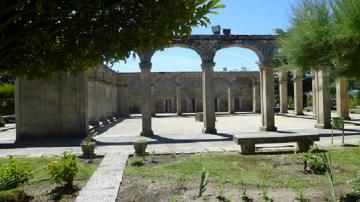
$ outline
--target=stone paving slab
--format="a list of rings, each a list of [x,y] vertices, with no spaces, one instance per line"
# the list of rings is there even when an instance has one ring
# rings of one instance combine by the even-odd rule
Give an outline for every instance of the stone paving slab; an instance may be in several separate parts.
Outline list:
[[[123,172],[125,168],[129,153],[119,153],[115,154],[113,153],[111,154],[106,154],[104,158],[99,166],[93,175],[82,190],[80,191],[79,195],[76,200],[76,202],[115,202],[117,197],[119,188],[123,178]]]

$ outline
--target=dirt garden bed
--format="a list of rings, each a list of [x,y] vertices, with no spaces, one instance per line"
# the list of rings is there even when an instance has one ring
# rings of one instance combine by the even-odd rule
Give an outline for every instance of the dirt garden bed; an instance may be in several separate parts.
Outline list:
[[[142,159],[139,157],[129,157],[124,174],[123,182],[120,187],[117,201],[124,202],[134,201],[139,202],[178,201],[241,201],[245,190],[248,197],[254,201],[262,201],[266,195],[274,201],[295,201],[301,194],[309,201],[329,201],[330,197],[330,191],[326,175],[321,175],[303,172],[303,162],[297,158],[296,154],[264,155],[243,156],[236,152],[232,153],[212,153],[165,155],[154,155],[146,156],[145,161],[145,165],[137,167],[130,164],[136,159]],[[355,177],[360,168],[360,160],[357,148],[349,148],[345,149],[338,149],[329,151],[332,158],[333,164],[337,196],[348,191],[349,187],[346,182],[351,178]],[[199,197],[200,178],[203,168],[209,171],[209,182],[203,195]]]

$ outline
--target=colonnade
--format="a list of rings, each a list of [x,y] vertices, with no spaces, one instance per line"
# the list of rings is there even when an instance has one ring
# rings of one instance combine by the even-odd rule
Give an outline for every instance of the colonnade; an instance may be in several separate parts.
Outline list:
[[[329,70],[326,68],[319,68],[319,69],[311,71],[312,79],[312,110],[315,117],[317,121],[315,127],[320,128],[331,128],[331,102]],[[337,116],[342,117],[345,119],[349,119],[348,99],[347,96],[348,84],[346,79],[341,78],[336,81],[336,100]],[[293,75],[294,89],[294,115],[303,115],[303,72],[297,70],[292,71]],[[287,71],[283,72],[277,72],[279,80],[279,89],[280,109],[280,113],[288,113],[288,95],[287,91],[288,73]]]
[[[260,82],[254,80],[253,87],[253,112],[261,112],[262,116],[262,125],[260,129],[266,131],[276,131],[274,116],[274,95],[273,68],[269,67],[261,67]],[[202,132],[209,134],[216,134],[217,132],[215,121],[216,117],[215,112],[214,89],[214,81],[213,77],[215,64],[212,58],[208,60],[203,60],[201,65],[202,71],[202,88],[203,110],[203,117],[204,126]],[[142,130],[141,135],[146,136],[150,136],[154,134],[152,128],[151,119],[153,112],[153,106],[151,84],[151,57],[140,57],[141,61],[139,64],[141,71],[140,75],[141,81],[141,98],[142,120]],[[231,84],[228,88],[228,99],[229,113],[235,113],[233,90],[233,86]],[[177,112],[178,116],[182,114],[181,95],[181,84],[177,84],[176,90]]]

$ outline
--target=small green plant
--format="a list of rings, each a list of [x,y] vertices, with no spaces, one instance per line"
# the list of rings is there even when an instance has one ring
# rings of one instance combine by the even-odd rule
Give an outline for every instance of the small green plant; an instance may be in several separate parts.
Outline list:
[[[14,158],[10,158],[10,160],[6,165],[0,166],[0,191],[5,190],[9,190],[15,188],[19,185],[28,182],[32,177],[33,179],[33,174],[31,168],[27,165],[19,162],[15,159]]]
[[[247,191],[246,184],[242,181],[241,180],[240,185],[242,191],[241,194],[241,198],[243,202],[252,202],[253,200],[248,196]]]
[[[347,182],[351,189],[350,192],[346,193],[347,194],[342,194],[340,197],[340,202],[345,202],[360,201],[360,172],[353,178],[352,178]]]
[[[326,171],[326,166],[318,154],[320,151],[316,148],[312,148],[307,152],[295,154],[297,155],[297,159],[302,160],[304,164],[304,172],[309,172],[308,167],[313,173],[318,174],[324,174]]]
[[[182,175],[177,179],[176,183],[177,181],[176,185],[177,191],[180,192],[182,190],[186,190],[185,185],[185,184],[187,180],[186,176],[184,175]]]
[[[171,200],[171,202],[178,202],[179,201],[178,196],[173,196]]]
[[[153,163],[157,163],[156,157],[156,153],[155,150],[156,149],[152,150],[150,157],[151,158],[151,162]]]
[[[303,184],[297,181],[294,181],[292,184],[292,188],[295,193],[296,193],[296,197],[295,199],[300,202],[308,202],[309,200],[305,197],[305,193],[304,186]]]
[[[209,182],[208,180],[209,174],[209,170],[206,170],[204,166],[202,169],[200,180],[199,192],[198,197],[201,197],[204,192],[206,191],[206,187]]]
[[[231,202],[231,200],[226,197],[225,198],[224,191],[224,187],[225,183],[224,179],[220,178],[218,178],[216,182],[217,182],[217,186],[219,191],[217,198],[219,201],[224,202]]]
[[[357,175],[358,176],[356,176],[353,178],[352,178],[347,182],[351,189],[351,192],[360,194],[360,172],[358,172]]]
[[[142,159],[135,159],[131,161],[131,165],[134,166],[139,167],[144,165],[145,163],[146,162]]]
[[[79,171],[79,167],[76,161],[76,156],[73,154],[69,152],[65,151],[63,154],[62,158],[58,161],[53,161],[49,163],[48,168],[48,173],[52,181],[59,184],[64,184],[64,187],[67,188],[72,189],[73,187],[73,181],[75,177],[78,173]]]
[[[260,194],[262,198],[261,201],[264,202],[270,202],[274,201],[268,196],[268,187],[263,181],[260,185],[261,192]]]
[[[334,182],[334,178],[332,162],[330,154],[328,154],[324,152],[318,152],[316,153],[315,153],[321,160],[324,165],[325,165],[326,174],[328,181],[329,187],[331,191],[331,198],[333,202],[336,202],[336,197],[335,193],[336,193]],[[314,144],[317,150],[318,150],[318,148],[316,144]]]
[[[175,150],[172,149],[170,152],[172,158],[176,158],[176,154]]]

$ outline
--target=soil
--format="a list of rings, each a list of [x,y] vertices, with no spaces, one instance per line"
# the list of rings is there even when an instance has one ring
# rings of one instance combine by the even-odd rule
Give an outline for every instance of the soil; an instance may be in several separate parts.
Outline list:
[[[185,181],[184,188],[180,189],[175,181],[152,179],[146,176],[131,176],[125,175],[118,193],[117,202],[147,202],[192,201],[200,202],[207,201],[213,202],[222,201],[218,199],[220,195],[218,187],[214,179],[209,178],[209,183],[202,197],[198,198],[199,184],[199,180]],[[309,201],[320,202],[330,201],[329,188],[326,186],[322,187],[313,187],[305,189],[305,196]],[[291,189],[279,189],[269,188],[267,194],[274,201],[287,202],[296,201],[297,194]],[[270,158],[282,172],[289,173],[300,172],[299,169],[303,167],[290,162],[283,156],[277,156],[275,155]],[[242,202],[242,189],[229,183],[226,183],[223,188],[223,193],[222,195],[234,202]],[[180,160],[188,157],[192,154],[177,154],[175,159],[172,155],[156,155],[156,163],[152,162],[150,157],[146,157],[146,166],[155,166],[163,163]],[[261,189],[255,187],[251,187],[246,190],[248,196],[254,201],[262,201]],[[346,186],[339,186],[337,189],[337,195],[346,191]],[[129,157],[127,166],[131,166],[131,161],[137,157]],[[225,155],[227,153],[221,153]]]
[[[66,189],[62,187],[59,187],[59,185],[54,183],[49,180],[34,183],[21,185],[19,188],[24,190],[27,195],[28,195],[30,199],[29,201],[38,202],[52,201],[71,202],[75,201],[76,197],[78,196],[78,192],[86,185],[87,180],[74,180],[74,185],[73,189]],[[78,157],[78,161],[82,163],[86,163],[98,165],[102,162],[103,156],[96,156],[92,159],[85,159],[81,157]]]

